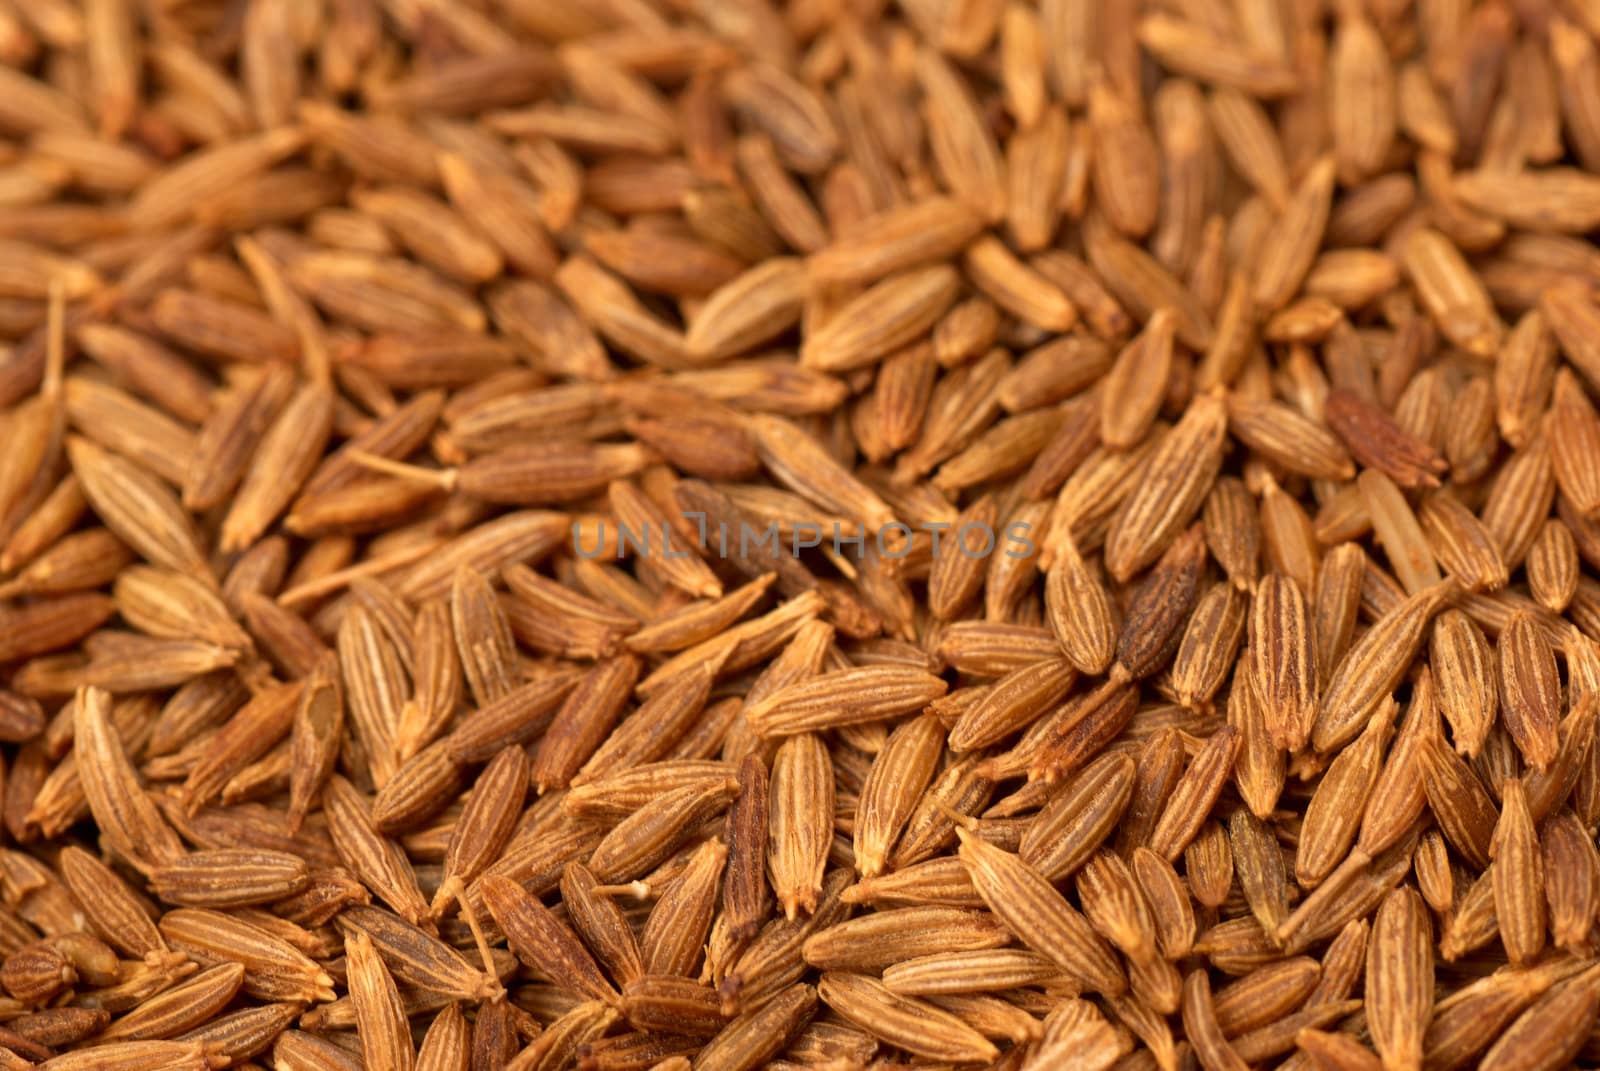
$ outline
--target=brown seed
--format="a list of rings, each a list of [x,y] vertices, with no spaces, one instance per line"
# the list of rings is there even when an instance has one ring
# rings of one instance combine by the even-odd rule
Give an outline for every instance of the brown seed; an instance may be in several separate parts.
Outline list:
[[[1362,718],[1381,697],[1392,690],[1419,646],[1430,619],[1453,590],[1453,582],[1448,581],[1413,595],[1383,615],[1351,649],[1330,676],[1312,732],[1312,741],[1319,750],[1327,751],[1346,743],[1359,731]]]
[[[1175,697],[1186,706],[1200,707],[1210,702],[1220,688],[1235,662],[1239,646],[1245,635],[1249,613],[1246,599],[1237,588],[1225,582],[1214,583],[1201,595],[1185,628],[1172,667],[1172,681]]]
[[[1154,224],[1159,202],[1158,190],[1159,156],[1154,139],[1135,108],[1115,89],[1103,83],[1094,83],[1089,90],[1089,121],[1095,148],[1093,159],[1095,196],[1102,203],[1112,225],[1129,237],[1138,238],[1146,234]]]
[[[1337,755],[1324,774],[1306,809],[1295,864],[1296,881],[1304,888],[1310,889],[1327,877],[1345,856],[1353,843],[1378,776],[1395,709],[1392,700],[1379,706],[1359,737]]]
[[[1254,501],[1242,483],[1235,477],[1222,476],[1208,494],[1201,516],[1208,548],[1236,588],[1248,589],[1254,585],[1259,569],[1260,534],[1259,521]]]
[[[761,1006],[731,1021],[696,1057],[696,1065],[711,1071],[748,1071],[765,1063],[785,1047],[803,1027],[815,1008],[817,997],[816,990],[808,985],[794,985]]]
[[[1572,1059],[1574,1047],[1573,1039],[1552,1028],[1557,1023],[1591,1026],[1600,1010],[1600,997],[1595,990],[1596,978],[1587,971],[1545,994],[1515,1020],[1488,1051],[1479,1066],[1494,1069],[1522,1066],[1558,1066]]]
[[[683,870],[656,902],[639,941],[643,962],[643,973],[691,975],[706,949],[706,936],[713,923],[718,890],[725,873],[728,849],[721,841],[712,838],[697,847]]]
[[[1192,525],[1165,552],[1128,600],[1123,626],[1118,642],[1115,674],[1120,671],[1137,680],[1161,670],[1174,653],[1181,638],[1181,630],[1195,603],[1200,576],[1205,564],[1205,551],[1200,525]]]
[[[1544,888],[1543,859],[1523,785],[1519,780],[1513,779],[1504,784],[1502,813],[1496,825],[1490,852],[1493,860],[1495,912],[1503,943],[1513,963],[1524,964],[1543,950],[1546,933],[1546,906],[1543,896],[1532,890]]]
[[[1174,788],[1151,834],[1150,848],[1169,861],[1175,860],[1197,833],[1228,778],[1239,746],[1239,734],[1232,726],[1225,726],[1214,733],[1195,757],[1189,768]]]
[[[727,827],[728,844],[728,864],[724,873],[723,908],[730,932],[737,939],[753,937],[768,914],[767,886],[763,862],[768,838],[769,818],[768,770],[763,760],[757,755],[748,755],[741,765],[739,773],[739,796],[731,809]],[[857,835],[861,836],[861,824],[858,820]]]
[[[346,936],[346,952],[350,991],[355,1010],[364,1061],[367,1066],[403,1071],[412,1067],[415,1059],[403,1006],[393,979],[366,935],[358,932]]]
[[[1428,444],[1418,441],[1372,403],[1349,390],[1334,390],[1328,395],[1325,412],[1328,423],[1357,461],[1382,471],[1402,487],[1410,488],[1438,486],[1438,476],[1448,465]]]
[[[81,689],[73,705],[74,749],[80,759],[79,774],[92,813],[117,853],[134,865],[146,870],[176,860],[184,854],[176,835],[144,791],[109,720],[109,697],[97,688]]]
[[[1422,744],[1419,753],[1422,776],[1430,807],[1451,845],[1481,868],[1488,864],[1493,828],[1497,819],[1495,808],[1481,782],[1463,760],[1450,751],[1440,738],[1436,736]]]
[[[872,722],[916,710],[947,692],[947,684],[923,671],[891,666],[881,666],[835,671],[779,689],[748,708],[744,714],[754,730],[764,735],[785,735],[837,726]]]
[[[927,996],[987,991],[1049,980],[1059,977],[1059,969],[1051,960],[1032,952],[1013,949],[997,949],[984,951],[935,953],[902,961],[885,969],[883,973],[884,984],[894,993],[911,996]]]
[[[270,1062],[286,1067],[734,1067],[997,1061],[1009,1067],[1557,1067],[1579,1060],[1600,992],[1591,973],[1600,612],[1595,413],[1600,137],[1594,16],[1581,5],[1406,3],[1097,5],[1084,0],[880,5],[840,25],[829,4],[504,5],[261,3],[207,17],[136,18],[127,2],[0,4],[0,337],[0,798],[15,850],[0,853],[0,979],[43,1007],[6,996],[0,1064],[142,1069]],[[89,820],[105,860],[67,835]]]
[[[595,999],[615,1003],[619,996],[570,929],[516,883],[491,873],[479,881],[485,903],[519,958],[553,978],[562,986]]]
[[[983,898],[1008,929],[1036,951],[1054,960],[1063,970],[1098,991],[1112,996],[1125,990],[1126,980],[1112,953],[1084,919],[1040,873],[1014,855],[990,845],[965,830],[957,830],[961,840],[961,858]]]
[[[1128,806],[1133,789],[1135,766],[1126,755],[1111,754],[1091,762],[1028,823],[1019,846],[1019,856],[1052,880],[1060,880],[1075,871],[1108,837]]]
[[[418,989],[461,1000],[492,1000],[499,984],[470,965],[455,950],[421,929],[382,909],[357,903],[346,908],[338,915],[341,928],[359,930],[368,936],[396,979]]]
[[[1105,671],[1114,657],[1117,634],[1117,623],[1104,585],[1078,554],[1069,536],[1060,542],[1055,562],[1050,567],[1046,581],[1045,596],[1051,627],[1068,659],[1079,671],[1088,674],[1097,674]]]
[[[1591,842],[1581,835],[1581,826],[1570,812],[1563,812],[1547,822],[1540,838],[1542,855],[1541,862],[1553,944],[1563,948],[1579,947],[1586,940],[1593,923],[1592,907],[1596,893],[1595,883],[1596,859]]]
[[[613,828],[597,845],[587,864],[603,882],[612,882],[637,877],[669,856],[700,823],[723,810],[737,790],[737,781],[728,779],[707,785],[690,784],[655,797]]]
[[[640,661],[632,655],[624,655],[601,663],[581,680],[565,699],[546,732],[532,763],[531,774],[535,786],[541,793],[550,788],[565,787],[581,767],[592,755],[618,720],[621,709],[640,672]]]
[[[976,951],[996,948],[1010,940],[1007,928],[989,913],[949,907],[915,906],[878,912],[817,931],[807,938],[801,952],[808,963],[822,969],[877,971],[895,963],[943,951]]]
[[[768,862],[773,888],[788,918],[793,921],[800,907],[812,912],[820,893],[831,834],[834,791],[833,769],[824,745],[816,735],[807,733],[787,737],[778,748],[771,772],[772,796],[769,825]]]
[[[1194,519],[1216,474],[1224,435],[1225,410],[1219,399],[1199,398],[1151,456],[1147,479],[1133,489],[1113,518],[1106,542],[1106,564],[1113,576],[1122,581],[1160,555],[1182,527]]]
[[[1557,734],[1560,698],[1553,650],[1529,614],[1519,613],[1513,616],[1499,638],[1499,673],[1503,722],[1525,759],[1537,770],[1544,770],[1555,757],[1558,744]]]
[[[153,889],[168,902],[199,907],[233,907],[285,899],[300,891],[310,880],[304,859],[279,852],[219,849],[192,853],[181,859],[154,868],[149,875]]]
[[[833,1010],[852,1023],[880,1038],[929,1059],[944,1059],[960,1062],[989,1060],[998,1056],[998,1050],[977,1032],[956,1017],[923,1001],[894,994],[879,981],[863,975],[827,972],[820,979],[818,994]]]
[[[1248,633],[1249,685],[1255,690],[1273,742],[1284,750],[1295,751],[1303,747],[1313,726],[1318,686],[1317,664],[1313,656],[1310,613],[1304,593],[1292,578],[1273,573],[1263,578],[1252,599]]]
[[[1438,683],[1439,705],[1451,727],[1456,749],[1469,758],[1477,755],[1495,722],[1499,707],[1499,689],[1495,662],[1491,657],[1488,642],[1479,628],[1460,610],[1448,610],[1436,620],[1430,639],[1430,663]]]
[[[225,961],[242,962],[245,968],[244,991],[261,999],[309,1002],[315,999],[332,999],[332,979],[311,960],[286,941],[234,917],[209,910],[184,908],[167,912],[160,921],[161,934],[172,946],[205,966]]]
[[[1239,1071],[1247,1066],[1224,1036],[1216,1014],[1210,983],[1204,971],[1198,970],[1189,974],[1184,983],[1182,1006],[1184,1029],[1204,1067]]]
[[[968,89],[944,59],[928,49],[917,55],[915,74],[923,92],[929,146],[945,184],[959,195],[980,217],[993,223],[1004,217],[1006,200],[1002,163],[999,152]]]

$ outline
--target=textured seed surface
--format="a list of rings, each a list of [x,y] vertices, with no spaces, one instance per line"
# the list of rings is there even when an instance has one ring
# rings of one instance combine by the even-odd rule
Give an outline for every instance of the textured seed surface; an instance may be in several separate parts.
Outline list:
[[[1594,1064],[1600,879],[1600,340],[1600,16],[1585,2],[932,0],[853,4],[758,0],[658,3],[0,0],[0,1061],[0,1068],[615,1071],[826,1067],[1546,1069]]]

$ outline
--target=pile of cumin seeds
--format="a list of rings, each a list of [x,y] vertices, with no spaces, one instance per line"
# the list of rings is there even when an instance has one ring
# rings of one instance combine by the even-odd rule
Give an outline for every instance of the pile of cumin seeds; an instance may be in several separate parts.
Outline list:
[[[1600,648],[1600,252],[1600,14],[1580,0],[0,0],[0,1070],[729,1071],[880,1068],[1526,1071],[1600,1065]]]

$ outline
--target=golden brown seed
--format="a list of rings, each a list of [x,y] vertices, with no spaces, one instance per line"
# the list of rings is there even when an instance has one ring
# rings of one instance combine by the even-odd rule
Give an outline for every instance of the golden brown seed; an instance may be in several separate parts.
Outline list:
[[[1128,983],[1110,950],[1084,919],[1042,875],[1012,854],[990,845],[963,829],[957,831],[961,839],[961,858],[979,891],[999,919],[1029,947],[1055,961],[1063,970],[1098,991],[1112,996],[1123,991]]]
[[[1530,614],[1516,613],[1499,637],[1499,671],[1503,724],[1527,762],[1537,770],[1544,770],[1556,756],[1560,698],[1553,650]]]

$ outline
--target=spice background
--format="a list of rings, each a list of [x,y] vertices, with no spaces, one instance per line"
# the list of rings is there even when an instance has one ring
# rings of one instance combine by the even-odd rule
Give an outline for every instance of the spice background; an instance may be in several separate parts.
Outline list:
[[[1532,1071],[1600,1065],[1600,579],[1600,43],[1600,5],[1567,0],[0,0],[0,1070],[720,1071],[990,1066],[1018,1070]],[[860,531],[863,553],[699,553],[690,514],[719,531]],[[934,553],[928,526],[1029,534],[1027,554]],[[683,554],[588,554],[622,527],[672,533]]]

